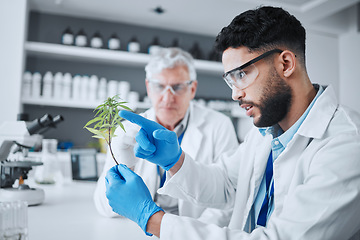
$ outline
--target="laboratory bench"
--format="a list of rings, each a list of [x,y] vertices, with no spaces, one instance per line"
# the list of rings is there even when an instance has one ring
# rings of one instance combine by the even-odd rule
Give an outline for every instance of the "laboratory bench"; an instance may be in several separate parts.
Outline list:
[[[96,186],[96,182],[86,181],[72,181],[59,185],[42,185],[31,182],[31,187],[42,188],[45,193],[45,198],[42,204],[28,207],[28,228],[29,240],[70,240],[75,239],[98,240],[106,239],[109,240],[133,240],[149,239],[137,224],[125,218],[107,218],[99,215],[95,208],[93,201],[93,194]]]

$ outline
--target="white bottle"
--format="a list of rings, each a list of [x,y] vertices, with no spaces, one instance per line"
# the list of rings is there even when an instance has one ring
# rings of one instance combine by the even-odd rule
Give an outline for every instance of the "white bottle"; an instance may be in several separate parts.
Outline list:
[[[108,41],[108,49],[113,50],[119,50],[120,48],[120,40],[115,33],[113,34],[112,34]]]
[[[31,72],[27,71],[25,72],[24,72],[23,76],[22,93],[22,97],[25,98],[30,98],[31,96],[32,80],[32,76]]]
[[[57,72],[54,77],[54,99],[58,100],[62,99],[63,85],[63,74],[61,72]]]
[[[97,100],[98,81],[98,77],[96,75],[92,75],[90,78],[89,89],[89,101],[92,101],[93,102]]]
[[[94,48],[102,48],[103,46],[103,41],[101,36],[99,32],[96,32],[93,36],[90,42],[90,46]]]
[[[70,28],[69,26],[63,33],[62,35],[62,39],[61,40],[62,44],[69,45],[73,45],[74,43],[74,37],[73,33]]]
[[[108,97],[112,97],[118,94],[118,81],[114,80],[109,80],[107,87],[108,91]]]
[[[53,74],[49,71],[47,72],[46,72],[43,78],[43,86],[42,97],[48,99],[52,98],[53,96]]]
[[[89,83],[90,81],[88,76],[86,75],[84,75],[81,79],[80,95],[80,99],[83,101],[88,101],[89,99]]]
[[[128,46],[128,51],[131,52],[136,53],[140,52],[140,43],[137,41],[136,37],[134,37],[129,41]]]
[[[73,78],[72,96],[72,99],[76,101],[80,99],[80,94],[81,82],[81,78],[83,78],[79,75],[75,75]]]
[[[126,81],[120,81],[118,85],[118,90],[119,96],[122,100],[126,101],[128,100],[128,96],[130,91],[130,83]]]
[[[62,100],[66,101],[70,100],[71,96],[72,77],[70,73],[65,73],[63,77],[63,89],[61,99],[64,99]]]
[[[41,81],[42,77],[40,73],[38,72],[34,72],[32,76],[32,98],[39,99],[41,95]]]
[[[128,105],[134,112],[137,109],[139,101],[139,93],[134,91],[130,91],[128,95]]]
[[[98,91],[97,100],[101,101],[101,102],[105,100],[107,96],[107,82],[106,78],[102,78],[99,80],[99,84]]]
[[[86,47],[88,43],[87,42],[87,37],[84,31],[81,29],[77,34],[75,38],[75,45],[81,47]]]

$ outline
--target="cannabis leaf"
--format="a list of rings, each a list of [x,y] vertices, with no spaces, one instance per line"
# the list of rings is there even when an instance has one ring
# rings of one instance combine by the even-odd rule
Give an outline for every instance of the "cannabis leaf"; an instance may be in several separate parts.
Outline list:
[[[124,109],[132,111],[130,108],[123,104],[128,103],[124,101],[119,101],[122,99],[117,95],[113,96],[115,97],[110,97],[105,100],[101,105],[97,106],[94,110],[96,113],[93,119],[87,122],[84,128],[91,132],[93,134],[92,138],[97,138],[104,139],[109,147],[110,152],[114,160],[117,165],[119,164],[115,158],[112,150],[111,145],[112,138],[116,136],[114,133],[117,127],[121,127],[125,133],[126,132],[124,127],[121,122],[122,118],[118,114],[120,110]],[[94,124],[93,128],[88,126]]]

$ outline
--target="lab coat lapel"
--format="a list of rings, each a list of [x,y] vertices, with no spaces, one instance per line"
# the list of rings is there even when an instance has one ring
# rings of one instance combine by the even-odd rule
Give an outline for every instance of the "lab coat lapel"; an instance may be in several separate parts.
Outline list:
[[[189,154],[192,158],[193,159],[197,159],[198,155],[204,135],[200,130],[200,126],[204,123],[205,119],[201,111],[194,111],[194,107],[191,101],[189,108],[190,106],[190,117],[188,125],[185,132],[181,146],[184,151]]]
[[[241,158],[240,166],[242,174],[238,176],[237,189],[237,194],[232,217],[228,228],[235,229],[241,229],[247,231],[249,229],[245,229],[248,221],[250,221],[250,211],[258,192],[266,166],[267,160],[269,156],[271,147],[271,142],[272,138],[270,135],[262,136],[259,132],[257,128],[252,131],[257,131],[258,136],[253,140],[247,143],[243,143],[246,150],[239,156],[237,156]]]
[[[254,158],[254,171],[253,176],[250,181],[251,181],[251,185],[250,188],[251,190],[250,195],[248,201],[246,205],[246,209],[247,217],[245,218],[241,227],[243,230],[249,217],[249,214],[256,197],[263,177],[271,149],[271,145],[272,137],[271,135],[265,135],[262,144],[256,147],[258,149],[255,151]]]

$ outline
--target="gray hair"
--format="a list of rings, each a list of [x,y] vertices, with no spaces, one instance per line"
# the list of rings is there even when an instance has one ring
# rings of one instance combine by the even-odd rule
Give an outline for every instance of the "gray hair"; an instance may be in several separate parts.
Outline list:
[[[159,73],[163,70],[168,68],[172,68],[178,66],[186,66],[188,70],[190,78],[189,80],[196,80],[197,76],[194,64],[194,60],[192,56],[188,53],[179,48],[173,48],[162,48],[157,52],[151,55],[149,63],[145,66],[146,78],[151,79],[153,74]]]

